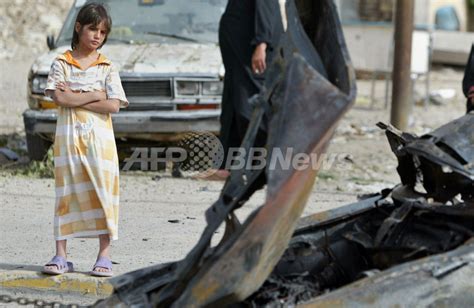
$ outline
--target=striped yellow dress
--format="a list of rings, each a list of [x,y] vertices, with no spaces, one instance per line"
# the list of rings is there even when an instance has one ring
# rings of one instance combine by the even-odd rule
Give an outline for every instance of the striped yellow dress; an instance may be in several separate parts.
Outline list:
[[[112,240],[118,239],[119,195],[119,173],[118,158],[112,124],[111,115],[97,113],[80,108],[58,107],[58,115],[54,145],[54,155],[56,198],[54,224],[54,235],[56,240],[62,240],[77,237],[96,237],[102,234],[108,234]],[[106,91],[108,99],[119,99],[123,108],[129,105],[123,90],[118,72],[111,62],[104,56],[100,54],[96,62],[84,71],[69,51],[56,58],[52,65],[48,78],[46,90],[54,90],[58,81],[67,82],[73,91]]]

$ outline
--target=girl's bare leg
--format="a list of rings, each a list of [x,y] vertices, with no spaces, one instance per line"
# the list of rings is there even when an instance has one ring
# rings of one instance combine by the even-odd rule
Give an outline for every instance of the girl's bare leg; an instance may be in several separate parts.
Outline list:
[[[67,254],[66,250],[67,246],[67,240],[60,240],[56,241],[56,256],[59,256],[64,258],[67,259]],[[49,269],[54,270],[58,267],[54,265],[50,265],[52,266],[45,266],[45,268]]]
[[[59,256],[64,257],[66,260],[67,258],[67,254],[66,250],[67,244],[67,240],[58,240],[60,241],[56,241],[56,255]]]
[[[110,239],[109,234],[102,234],[104,235],[99,235],[99,251],[98,258],[101,257],[105,257],[110,259]],[[104,268],[98,267],[95,270],[99,272],[107,272],[108,270]]]

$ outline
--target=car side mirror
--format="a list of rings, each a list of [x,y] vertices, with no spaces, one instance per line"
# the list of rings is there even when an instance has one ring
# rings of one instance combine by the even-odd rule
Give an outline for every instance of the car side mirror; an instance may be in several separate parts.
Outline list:
[[[51,50],[55,48],[55,42],[54,35],[48,35],[47,38],[47,44],[49,49]]]

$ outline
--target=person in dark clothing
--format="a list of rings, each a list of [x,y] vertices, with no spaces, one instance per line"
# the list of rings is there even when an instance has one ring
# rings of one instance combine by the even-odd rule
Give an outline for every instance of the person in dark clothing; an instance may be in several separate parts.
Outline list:
[[[283,31],[278,0],[229,0],[225,11],[220,21],[219,34],[219,40],[221,52],[225,69],[224,86],[222,101],[221,126],[220,137],[225,153],[224,168],[229,148],[234,147],[239,147],[247,129],[252,110],[247,100],[257,93],[264,80],[266,67],[272,61],[274,49],[278,43],[279,38]]]
[[[463,91],[467,99],[467,105],[466,103],[467,113],[468,113],[473,110],[474,110],[474,43],[472,46],[470,55],[468,59],[468,63],[466,65],[464,77],[463,82]]]

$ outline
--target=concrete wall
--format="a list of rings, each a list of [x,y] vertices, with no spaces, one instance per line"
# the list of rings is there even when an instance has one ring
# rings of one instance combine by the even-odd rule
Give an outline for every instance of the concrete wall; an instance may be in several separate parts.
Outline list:
[[[356,69],[365,71],[382,70],[390,69],[392,64],[393,34],[393,24],[389,23],[377,24],[372,23],[357,22],[358,16],[359,0],[334,0],[339,9],[346,39],[353,63]],[[435,31],[433,34],[433,53],[432,62],[437,63],[459,65],[465,65],[474,37],[474,32],[455,32]],[[461,30],[467,30],[467,14],[468,10],[465,0],[415,0],[415,23],[419,25],[426,25],[434,23],[436,10],[442,6],[449,5],[453,5],[457,11],[461,26]]]
[[[354,67],[359,70],[368,71],[372,71],[376,70],[380,71],[391,70],[393,55],[393,28],[389,26],[357,25],[344,25],[343,30]],[[472,42],[474,42],[474,32],[433,31],[433,51],[432,62],[437,63],[455,65],[465,65],[470,51]]]
[[[467,62],[472,44],[474,41],[474,32],[463,32],[441,31],[435,31],[433,35],[433,63],[439,63],[452,64],[464,66]]]
[[[353,25],[349,26],[343,26],[343,30],[354,67],[359,70],[368,71],[375,71],[373,70],[384,71],[391,70],[392,63],[391,50],[393,43],[393,29],[389,26],[374,26]]]

